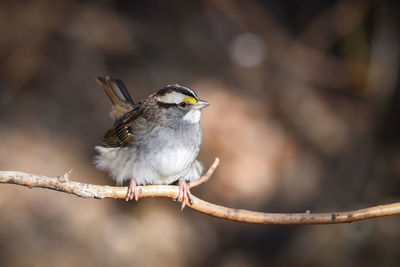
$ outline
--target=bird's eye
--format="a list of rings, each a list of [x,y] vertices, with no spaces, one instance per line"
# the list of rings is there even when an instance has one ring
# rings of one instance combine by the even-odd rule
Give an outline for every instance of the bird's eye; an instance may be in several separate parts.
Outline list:
[[[185,108],[187,105],[187,103],[186,102],[183,102],[179,103],[179,105],[181,108]]]

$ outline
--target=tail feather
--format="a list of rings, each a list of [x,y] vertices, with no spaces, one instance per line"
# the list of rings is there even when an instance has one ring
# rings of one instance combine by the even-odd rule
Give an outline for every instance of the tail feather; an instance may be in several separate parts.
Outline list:
[[[114,105],[118,104],[119,101],[118,100],[115,95],[113,91],[108,85],[105,79],[101,77],[97,76],[96,79],[96,80],[98,83],[103,89],[113,104]]]
[[[107,76],[106,79],[107,83],[110,87],[114,89],[114,92],[121,98],[119,99],[123,99],[133,105],[135,105],[135,104],[125,85],[122,80],[116,79],[112,79],[111,77]]]
[[[118,120],[124,116],[128,112],[133,109],[135,104],[126,87],[121,80],[111,78],[108,75],[105,79],[101,77],[96,77],[96,80],[101,87],[102,87],[109,98],[113,104],[112,109],[110,115],[114,120]]]

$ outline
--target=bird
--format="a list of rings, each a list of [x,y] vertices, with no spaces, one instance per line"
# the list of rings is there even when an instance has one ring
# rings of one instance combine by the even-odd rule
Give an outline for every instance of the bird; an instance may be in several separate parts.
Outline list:
[[[115,180],[118,186],[122,186],[124,181],[130,181],[125,201],[138,200],[137,185],[165,185],[178,183],[179,189],[177,200],[181,202],[181,210],[185,207],[186,200],[193,204],[191,191],[187,183],[199,179],[204,170],[202,165],[197,159],[202,141],[202,132],[200,121],[202,109],[208,106],[209,102],[200,99],[193,90],[185,86],[177,84],[171,84],[165,86],[149,96],[136,103],[129,93],[124,83],[120,80],[108,77],[96,77],[96,81],[101,86],[112,103],[110,115],[114,122],[112,128],[107,131],[102,139],[101,144],[94,146],[97,153],[94,162],[97,168],[109,172],[111,178]]]

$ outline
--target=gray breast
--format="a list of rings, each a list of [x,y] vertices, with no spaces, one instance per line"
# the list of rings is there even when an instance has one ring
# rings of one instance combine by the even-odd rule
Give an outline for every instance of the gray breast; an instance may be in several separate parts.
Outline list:
[[[199,124],[179,124],[172,127],[165,127],[158,125],[147,128],[152,130],[145,135],[141,135],[147,140],[137,140],[132,144],[136,149],[135,161],[140,161],[142,166],[146,166],[153,171],[155,176],[158,176],[159,181],[153,181],[153,183],[164,183],[176,180],[179,176],[183,176],[193,164],[199,151],[201,143],[201,129]]]

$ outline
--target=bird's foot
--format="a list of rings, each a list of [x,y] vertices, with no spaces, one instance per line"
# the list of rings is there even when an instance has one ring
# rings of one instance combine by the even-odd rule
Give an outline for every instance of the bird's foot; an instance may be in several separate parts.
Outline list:
[[[127,201],[135,199],[137,202],[138,200],[138,192],[136,182],[134,179],[131,179],[130,182],[128,189],[126,198],[124,199]]]
[[[178,179],[179,183],[179,192],[177,197],[176,200],[181,202],[182,203],[181,210],[183,210],[186,204],[186,200],[188,200],[190,204],[193,204],[193,200],[192,195],[190,191],[190,187],[188,186],[186,182],[183,178],[180,178]]]

